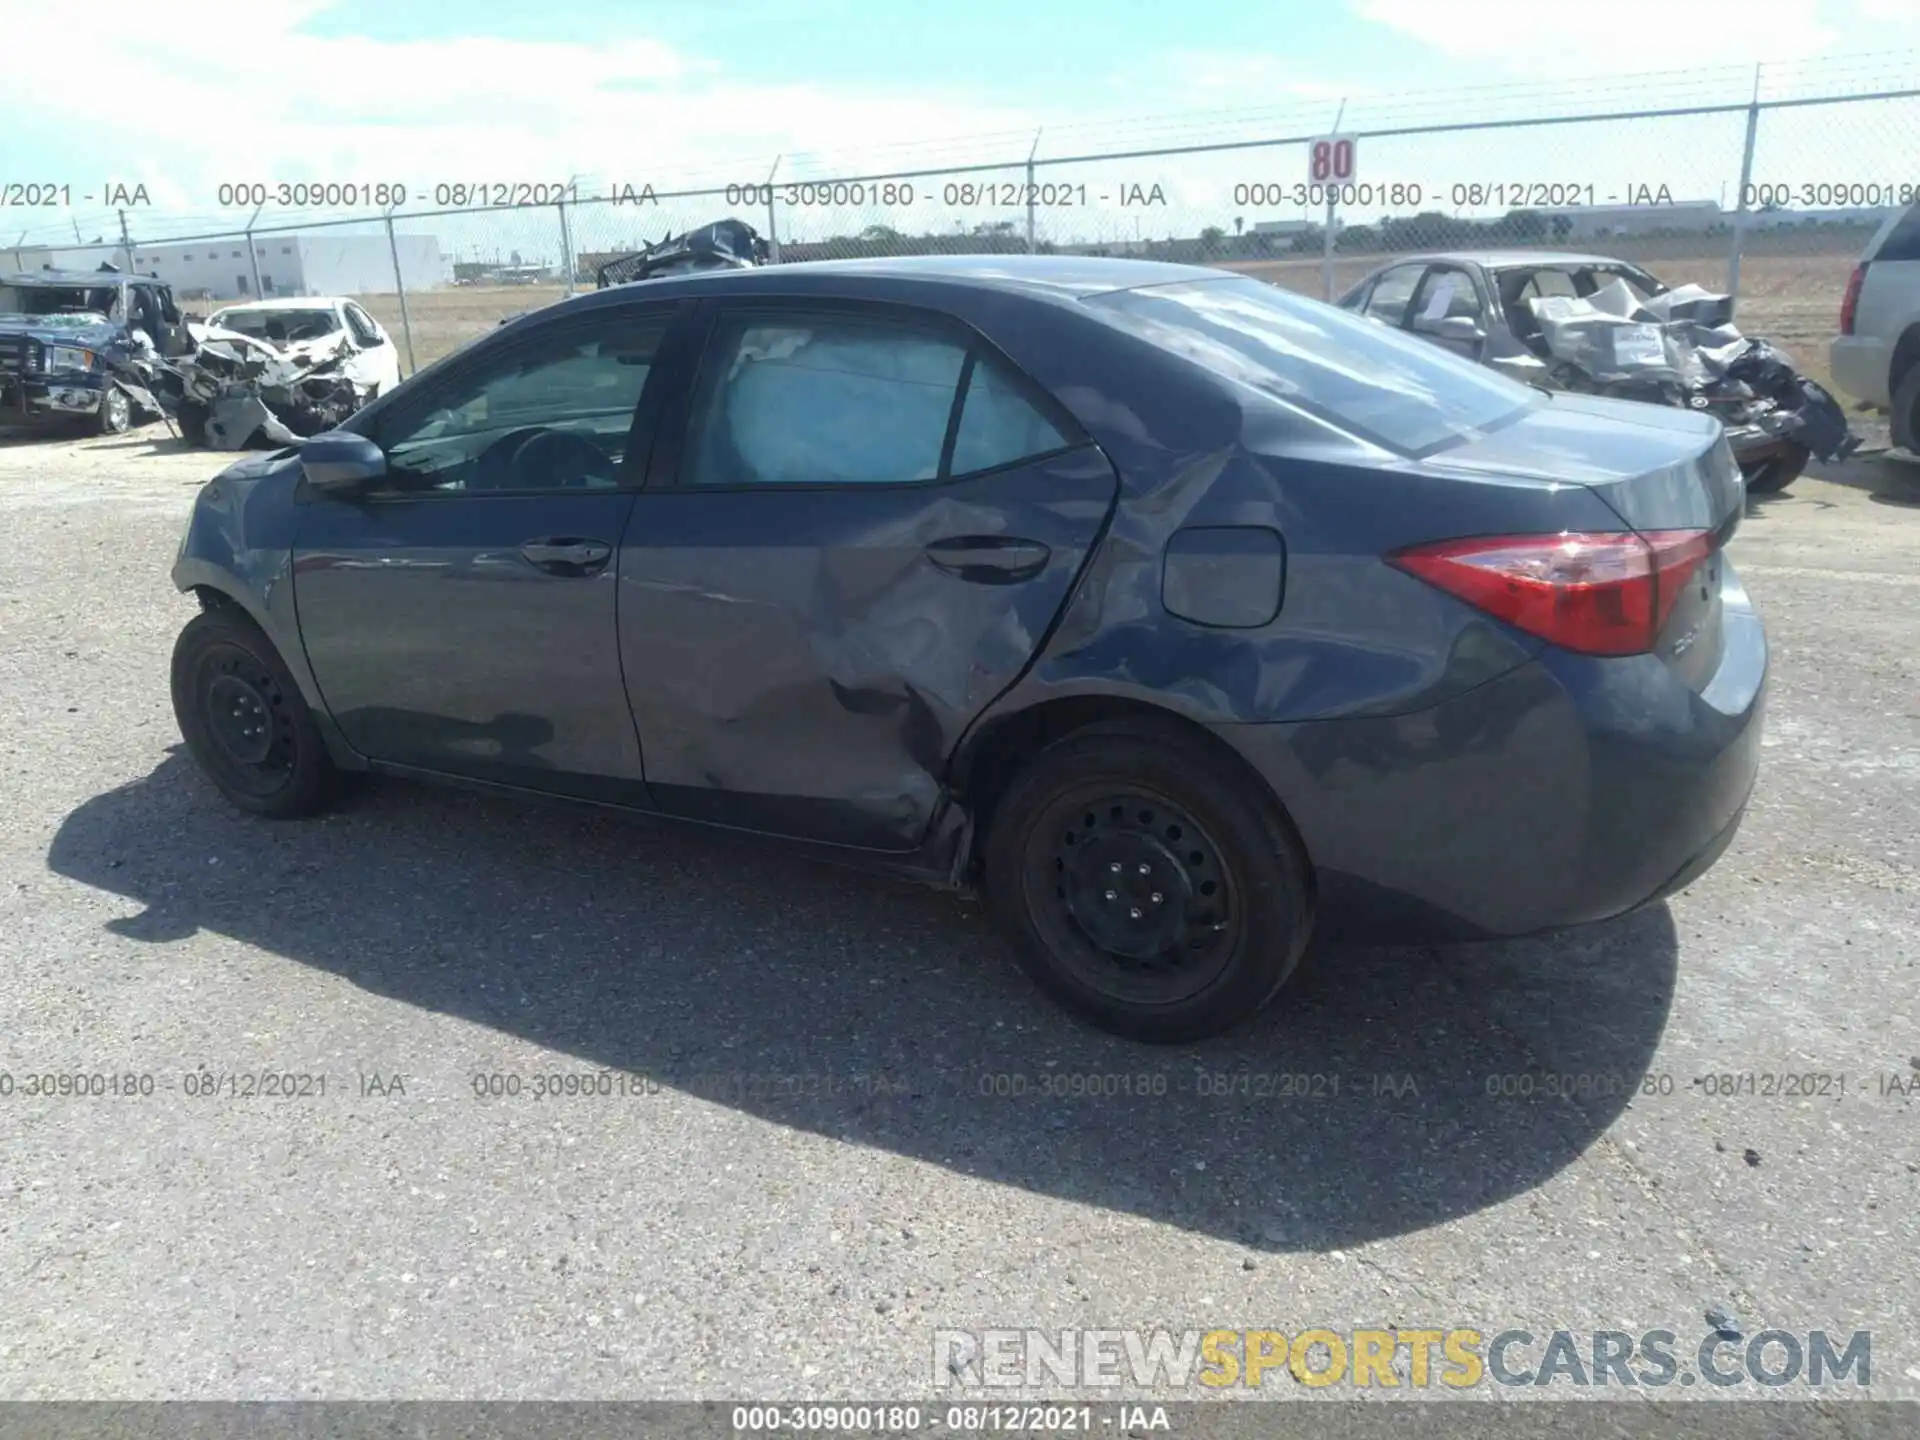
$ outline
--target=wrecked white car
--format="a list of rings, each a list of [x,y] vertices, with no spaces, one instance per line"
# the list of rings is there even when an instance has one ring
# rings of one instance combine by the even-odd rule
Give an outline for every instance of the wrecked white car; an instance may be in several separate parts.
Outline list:
[[[284,445],[338,425],[369,401],[399,383],[398,351],[384,330],[357,303],[339,296],[262,301],[222,309],[192,328],[197,349],[175,365],[182,387],[176,420],[189,442],[230,450],[254,443]]]
[[[1798,477],[1811,457],[1839,461],[1859,446],[1839,403],[1826,389],[1796,372],[1789,357],[1766,341],[1748,338],[1732,325],[1732,298],[1691,285],[1671,288],[1637,266],[1600,256],[1517,251],[1437,254],[1405,257],[1372,273],[1338,302],[1530,384],[1699,410],[1720,419],[1752,493],[1779,491]]]

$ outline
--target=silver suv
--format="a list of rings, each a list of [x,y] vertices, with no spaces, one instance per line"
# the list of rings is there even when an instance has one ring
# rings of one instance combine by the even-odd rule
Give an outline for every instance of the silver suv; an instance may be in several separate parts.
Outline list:
[[[1893,445],[1920,452],[1920,204],[1913,204],[1889,217],[1872,239],[1849,280],[1842,304],[1838,336],[1831,344],[1831,370],[1836,386],[1872,408],[1890,414]]]

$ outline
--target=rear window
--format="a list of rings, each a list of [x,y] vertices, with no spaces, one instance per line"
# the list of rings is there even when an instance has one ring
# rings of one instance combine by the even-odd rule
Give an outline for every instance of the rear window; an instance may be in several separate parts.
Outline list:
[[[1087,298],[1132,332],[1221,376],[1287,402],[1365,440],[1411,455],[1428,452],[1508,422],[1540,399],[1534,391],[1434,345],[1358,315],[1309,301],[1247,277],[1222,277],[1106,293]]]

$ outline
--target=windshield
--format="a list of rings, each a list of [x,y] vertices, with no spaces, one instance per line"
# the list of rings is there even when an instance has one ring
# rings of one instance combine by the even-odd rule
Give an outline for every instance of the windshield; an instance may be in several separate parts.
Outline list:
[[[342,326],[338,316],[332,309],[303,309],[241,308],[216,312],[210,319],[210,324],[274,343],[307,341],[326,337],[340,331]]]
[[[1426,342],[1357,315],[1311,301],[1246,277],[1223,277],[1099,294],[1087,300],[1135,333],[1223,377],[1278,398],[1367,441],[1408,454],[1420,454],[1499,425],[1539,401],[1535,391]]]
[[[31,317],[52,316],[66,314],[89,314],[104,316],[113,314],[115,287],[82,287],[0,284],[0,313]]]

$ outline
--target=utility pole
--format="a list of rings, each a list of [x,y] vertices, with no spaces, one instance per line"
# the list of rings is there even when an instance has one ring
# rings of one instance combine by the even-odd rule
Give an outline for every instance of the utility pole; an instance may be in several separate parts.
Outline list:
[[[124,252],[125,270],[130,274],[133,270],[133,248],[128,229],[125,210],[120,208],[117,213],[119,218],[121,238]]]

